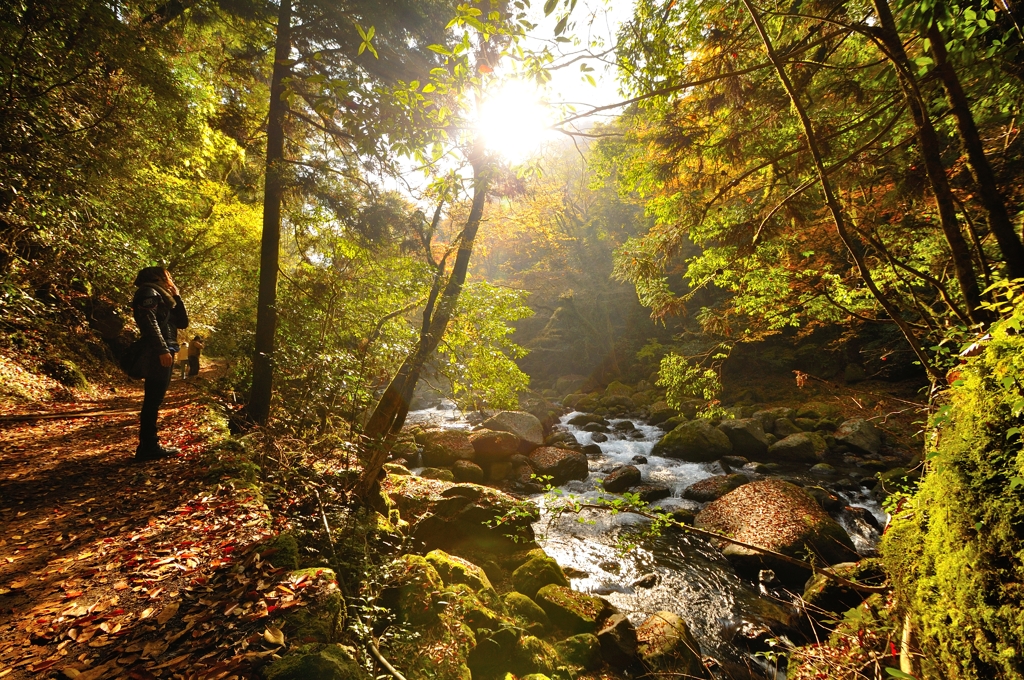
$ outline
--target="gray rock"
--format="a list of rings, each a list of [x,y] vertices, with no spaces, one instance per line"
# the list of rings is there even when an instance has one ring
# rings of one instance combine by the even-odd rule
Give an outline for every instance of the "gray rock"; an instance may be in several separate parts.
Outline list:
[[[751,462],[742,466],[742,469],[751,472],[758,474],[768,474],[771,470],[768,465],[760,462]]]
[[[811,467],[809,471],[812,474],[824,476],[832,476],[838,474],[838,471],[832,466],[826,463],[817,463]]]
[[[641,501],[649,503],[671,496],[671,489],[667,486],[663,484],[640,484],[632,487],[631,492],[637,494]]]
[[[756,418],[723,420],[717,428],[725,433],[731,442],[734,455],[749,458],[762,458],[767,452],[769,445],[765,436],[761,420]]]
[[[647,667],[655,672],[655,677],[690,677],[695,678],[706,677],[700,647],[692,635],[686,622],[673,612],[660,611],[647,618],[637,631],[638,651],[641,659]]]
[[[599,432],[594,432],[591,436],[592,442],[597,443],[603,443],[608,441],[608,437],[606,434]]]
[[[645,456],[639,455],[634,455],[631,460],[634,464],[647,464],[648,460]]]
[[[793,409],[784,407],[775,407],[777,408],[765,409],[753,412],[752,417],[761,420],[763,429],[766,433],[773,431],[775,423],[779,418],[791,418],[794,414]]]
[[[866,454],[877,454],[881,446],[881,432],[870,422],[863,419],[851,419],[842,423],[834,434],[836,441],[847,446],[852,450]]]
[[[575,436],[571,432],[565,431],[557,431],[548,436],[544,441],[544,445],[549,446],[565,446],[574,447],[579,445],[579,443]]]
[[[804,431],[788,418],[780,418],[775,421],[773,429],[774,434],[781,439],[793,434],[794,434]]]
[[[815,463],[820,462],[827,449],[825,442],[822,438],[813,433],[800,432],[790,435],[770,446],[768,450],[768,456],[774,461],[792,463]]]
[[[636,428],[635,424],[629,420],[625,420],[617,423],[612,426],[612,430],[623,432],[627,432],[635,430]]]
[[[456,460],[451,467],[455,482],[462,482],[479,483],[483,481],[484,477],[484,471],[479,465],[467,460]]]
[[[749,463],[748,459],[742,456],[735,455],[723,456],[720,462],[731,468],[741,468]]]
[[[559,486],[571,480],[586,479],[589,473],[587,460],[584,453],[552,447],[540,447],[531,452],[528,457],[531,466],[537,475],[543,477],[550,476],[552,485]]]
[[[651,454],[694,462],[709,462],[732,453],[732,444],[727,435],[704,419],[700,419],[682,423],[666,435],[653,447]]]
[[[608,423],[602,416],[594,414],[581,413],[568,421],[568,424],[573,426],[582,428],[588,424],[595,423],[606,426]]]
[[[626,465],[615,469],[604,478],[603,483],[603,488],[607,491],[615,493],[620,493],[641,482],[641,473],[637,467],[630,465]]]
[[[597,633],[602,655],[605,661],[610,665],[617,668],[627,668],[637,663],[637,640],[636,631],[633,625],[625,615],[618,613],[612,615],[606,619],[605,624]]]
[[[697,482],[687,487],[683,492],[683,498],[700,502],[711,502],[750,481],[745,475],[739,474],[717,475]]]
[[[793,419],[793,423],[802,431],[813,431],[817,429],[819,419],[798,417]]]
[[[483,427],[490,430],[508,432],[513,434],[523,441],[533,445],[534,447],[543,445],[544,441],[543,427],[541,421],[535,416],[529,413],[518,411],[502,411],[482,423]]]

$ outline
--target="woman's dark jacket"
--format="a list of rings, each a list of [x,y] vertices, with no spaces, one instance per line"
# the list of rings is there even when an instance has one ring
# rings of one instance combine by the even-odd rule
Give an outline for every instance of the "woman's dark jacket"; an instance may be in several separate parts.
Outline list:
[[[132,305],[134,318],[142,336],[152,347],[156,356],[163,353],[176,353],[179,348],[177,340],[177,331],[188,327],[189,323],[188,315],[180,296],[174,295],[175,305],[172,309],[162,294],[155,288],[143,284],[136,290]]]

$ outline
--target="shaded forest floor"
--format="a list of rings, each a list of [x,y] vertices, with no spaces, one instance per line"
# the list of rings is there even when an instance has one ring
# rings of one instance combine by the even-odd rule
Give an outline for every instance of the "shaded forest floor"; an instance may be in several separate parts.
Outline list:
[[[259,544],[282,526],[252,488],[220,477],[210,445],[219,436],[199,390],[191,384],[175,379],[161,413],[162,441],[183,451],[180,457],[141,464],[134,462],[141,384],[86,403],[48,405],[49,412],[102,408],[113,413],[93,417],[0,422],[0,678],[76,677],[81,679],[174,677],[205,678],[241,676],[281,648],[283,637],[273,620],[284,610],[303,604],[310,577],[274,567],[258,554]]]

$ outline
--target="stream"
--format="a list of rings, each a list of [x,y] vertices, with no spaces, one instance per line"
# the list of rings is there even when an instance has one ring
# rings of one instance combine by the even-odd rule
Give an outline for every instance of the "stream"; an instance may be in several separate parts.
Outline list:
[[[613,425],[627,419],[612,419],[607,441],[598,442],[601,454],[588,454],[589,472],[588,479],[566,483],[557,494],[537,494],[531,497],[541,509],[541,517],[534,527],[541,547],[565,569],[574,589],[606,598],[638,626],[650,615],[662,609],[677,613],[687,621],[705,656],[717,660],[716,676],[723,678],[786,678],[757,652],[766,649],[767,640],[785,632],[780,622],[793,621],[794,610],[783,594],[739,578],[727,560],[707,540],[680,532],[668,532],[656,538],[635,536],[648,520],[628,513],[615,514],[602,510],[583,510],[580,515],[551,511],[572,497],[584,502],[617,496],[601,490],[598,480],[617,466],[633,464],[642,472],[643,482],[667,485],[672,495],[651,505],[671,511],[680,507],[698,511],[702,504],[682,498],[683,489],[697,481],[726,472],[719,463],[692,463],[649,455],[664,430],[634,420],[635,432],[617,432]],[[844,512],[837,516],[861,554],[871,555],[878,540],[878,531]],[[444,427],[469,428],[470,424],[453,409],[440,408],[410,413],[410,422],[429,421]],[[827,486],[849,506],[865,508],[884,526],[886,515],[863,487],[858,492]],[[555,429],[572,433],[581,445],[593,444],[593,434],[566,423],[580,412],[565,414]],[[806,484],[823,484],[823,480],[798,469],[774,475]],[[620,543],[627,541],[633,546],[625,553]],[[753,479],[764,478],[760,474],[746,473]]]

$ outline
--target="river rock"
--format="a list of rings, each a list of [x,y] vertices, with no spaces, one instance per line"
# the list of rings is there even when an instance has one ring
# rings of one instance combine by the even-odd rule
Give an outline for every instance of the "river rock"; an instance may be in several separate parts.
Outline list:
[[[843,502],[840,498],[823,487],[817,486],[802,487],[805,492],[816,500],[823,510],[830,513],[840,510],[843,506]]]
[[[594,432],[591,436],[592,442],[600,444],[608,441],[608,435],[600,432]]]
[[[454,477],[454,481],[459,482],[481,483],[484,479],[484,472],[482,468],[474,462],[467,460],[456,460],[452,465],[451,469]]]
[[[569,583],[560,566],[553,559],[538,551],[540,554],[535,555],[514,570],[511,576],[512,583],[516,591],[530,598],[534,598],[538,590],[547,585],[558,585],[567,587]]]
[[[454,482],[455,480],[452,470],[444,468],[430,467],[426,467],[421,470],[419,474],[420,478],[438,480],[446,482]]]
[[[262,676],[268,680],[305,680],[312,678],[327,680],[370,680],[371,677],[351,655],[346,647],[340,644],[322,644],[318,643],[304,646],[276,660],[263,671]]]
[[[593,632],[597,631],[599,622],[612,611],[610,605],[603,599],[575,591],[568,587],[554,584],[542,587],[537,593],[535,600],[547,614],[553,625],[573,634]]]
[[[486,593],[496,600],[497,596],[487,576],[482,568],[463,558],[448,553],[442,550],[436,549],[429,552],[424,556],[426,560],[435,569],[445,585],[462,584],[468,585],[476,593]]]
[[[540,447],[531,452],[528,457],[531,466],[538,476],[550,476],[552,485],[559,486],[571,480],[585,480],[589,473],[587,460],[584,453],[570,450],[552,447]]]
[[[697,482],[687,487],[683,492],[683,498],[703,503],[715,500],[744,484],[749,482],[748,478],[741,474],[731,474],[727,475],[716,475]]]
[[[630,489],[631,492],[637,494],[640,500],[646,503],[651,503],[671,496],[672,491],[667,485],[656,483],[651,484],[640,484],[635,486]]]
[[[476,459],[482,462],[490,462],[507,459],[520,451],[521,440],[515,435],[504,431],[494,431],[485,429],[473,432],[469,435],[469,439],[474,449]]]
[[[720,430],[714,427],[708,420],[700,419],[679,424],[676,428],[664,435],[651,451],[652,455],[681,459],[692,462],[710,462],[732,452],[732,445],[728,437]]]
[[[584,446],[580,449],[582,453],[589,455],[601,455],[603,452],[601,448],[598,444],[590,444]]]
[[[625,396],[613,395],[601,398],[599,402],[601,407],[612,409],[618,408],[624,411],[631,411],[635,409],[636,405],[631,397]]]
[[[445,467],[451,465],[455,460],[462,459],[472,460],[475,456],[475,450],[470,441],[468,433],[462,430],[453,430],[431,429],[417,432],[415,436],[417,442],[423,446],[422,458],[424,466],[433,467]]]
[[[836,441],[844,444],[852,450],[865,454],[877,454],[881,446],[881,432],[869,421],[861,419],[851,419],[842,423],[834,434]]]
[[[508,478],[512,471],[513,467],[510,461],[498,461],[491,464],[487,471],[486,478],[491,482],[498,482]]]
[[[826,463],[817,463],[810,468],[809,472],[812,474],[822,476],[833,476],[838,474],[838,471],[832,466]]]
[[[768,433],[774,431],[775,422],[780,418],[792,418],[794,414],[793,409],[785,407],[775,407],[777,408],[765,409],[753,412],[752,417],[761,420],[764,432]]]
[[[614,381],[605,388],[604,396],[631,396],[634,392],[633,388],[619,381]]]
[[[573,433],[566,431],[555,431],[544,440],[544,445],[549,446],[560,446],[564,448],[574,448],[579,446],[579,442]]]
[[[706,506],[696,517],[695,526],[724,534],[743,542],[801,559],[809,552],[828,564],[858,559],[847,532],[821,508],[815,499],[794,484],[776,479],[766,479],[745,484]],[[740,571],[749,575],[765,568],[772,569],[782,578],[791,582],[793,578],[806,578],[806,572],[797,566],[729,543],[723,551]]]
[[[672,418],[679,416],[679,411],[669,408],[665,402],[655,402],[648,410],[649,414],[647,420],[650,425],[658,425]]]
[[[775,422],[772,432],[775,436],[781,439],[793,434],[799,433],[803,431],[789,418],[778,418]]]
[[[768,457],[777,462],[792,463],[809,463],[814,464],[820,462],[827,450],[827,446],[822,438],[814,433],[799,432],[788,436],[771,445],[768,450]]]
[[[384,464],[383,468],[386,473],[395,475],[406,476],[412,475],[406,464],[399,464],[397,461]]]
[[[568,421],[568,424],[580,428],[584,428],[586,425],[595,423],[607,427],[608,423],[602,416],[591,413],[582,413],[575,416]]]
[[[585,670],[593,670],[601,665],[601,650],[600,643],[597,637],[591,633],[581,633],[567,638],[554,644],[555,648],[562,660],[571,666]]]
[[[633,422],[628,420],[624,420],[613,425],[612,429],[619,432],[630,432],[636,430],[636,426]]]
[[[518,411],[503,411],[493,416],[482,423],[483,427],[491,430],[511,433],[527,446],[523,447],[527,449],[535,448],[544,444],[544,430],[540,419],[529,413]]]
[[[426,544],[427,549],[441,548],[453,552],[459,552],[456,547],[468,545],[475,549],[502,552],[522,550],[524,541],[528,546],[534,539],[532,524],[540,516],[535,505],[492,488],[468,483],[452,484],[415,477],[390,477],[389,495],[398,507],[402,517],[414,525],[413,536]]]
[[[625,465],[615,469],[605,476],[603,483],[603,490],[614,493],[620,493],[641,482],[641,473],[638,468],[632,465]]]
[[[804,606],[808,614],[817,619],[832,618],[830,614],[840,614],[861,604],[868,594],[840,582],[830,575],[819,572],[812,575],[806,583],[803,593]],[[871,585],[881,585],[887,579],[879,559],[865,559],[858,562],[836,564],[830,569],[837,575],[850,581]]]
[[[609,433],[609,428],[605,425],[598,423],[590,423],[582,427],[583,431],[594,433]]]
[[[597,634],[603,658],[611,666],[622,669],[633,666],[638,662],[637,635],[634,626],[624,614],[616,613],[609,617]]]
[[[659,611],[651,616],[637,629],[638,651],[640,658],[653,673],[647,677],[663,680],[682,677],[695,678],[706,678],[700,647],[692,635],[686,623],[676,614],[666,611]]]
[[[767,451],[769,445],[765,435],[761,420],[756,418],[745,418],[743,419],[728,419],[721,422],[718,427],[731,440],[733,455],[749,458],[763,458]]]
[[[528,633],[535,635],[544,635],[550,626],[550,621],[545,611],[530,598],[519,592],[511,591],[504,596],[505,607],[510,613],[526,622]]]
[[[805,418],[798,418],[793,418],[793,423],[802,431],[808,432],[816,430],[819,422],[817,419]]]

